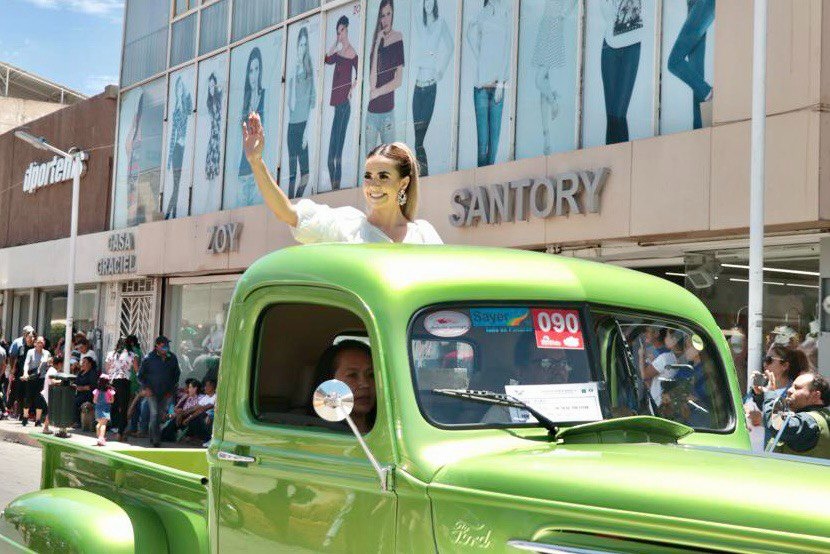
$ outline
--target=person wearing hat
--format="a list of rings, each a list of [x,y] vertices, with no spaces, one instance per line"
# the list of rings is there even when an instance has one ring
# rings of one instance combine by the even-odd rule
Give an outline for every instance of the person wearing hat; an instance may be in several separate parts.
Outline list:
[[[22,335],[13,341],[8,354],[11,365],[9,386],[7,391],[8,405],[9,411],[19,419],[22,415],[25,396],[25,385],[20,379],[22,378],[25,361],[28,351],[34,348],[34,328],[30,325],[26,325],[22,331]]]
[[[149,410],[149,433],[152,445],[157,448],[160,444],[160,416],[167,412],[168,404],[173,396],[177,387],[180,375],[180,370],[177,358],[170,350],[168,338],[162,335],[156,338],[154,342],[154,350],[143,359],[138,374],[138,381],[144,390]]]

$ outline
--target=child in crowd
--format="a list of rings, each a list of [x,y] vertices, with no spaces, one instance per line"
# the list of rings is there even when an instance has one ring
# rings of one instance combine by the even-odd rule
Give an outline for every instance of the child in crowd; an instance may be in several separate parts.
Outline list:
[[[44,375],[44,384],[41,392],[44,402],[47,406],[46,415],[44,420],[42,433],[46,434],[53,434],[49,427],[48,399],[50,387],[54,384],[56,380],[54,376],[62,372],[64,359],[62,354],[59,354],[49,359],[49,366]]]
[[[105,436],[108,424],[111,418],[111,408],[115,395],[115,391],[110,384],[110,377],[106,374],[102,374],[99,378],[97,386],[93,393],[93,400],[95,408],[95,415],[97,423],[96,430],[98,439],[96,444],[99,446],[106,446],[106,440]]]

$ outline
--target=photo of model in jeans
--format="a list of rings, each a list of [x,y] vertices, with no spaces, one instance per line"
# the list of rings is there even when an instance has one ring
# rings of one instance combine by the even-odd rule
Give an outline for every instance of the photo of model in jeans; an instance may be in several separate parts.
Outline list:
[[[263,67],[261,51],[257,46],[251,50],[246,64],[244,93],[241,114],[241,122],[245,123],[250,113],[256,112],[262,121],[265,122],[265,91],[262,85],[262,79]],[[250,164],[243,153],[240,160],[238,173],[239,181],[236,206],[248,206],[258,203],[260,199],[259,191],[255,183]]]
[[[222,119],[222,100],[223,90],[218,84],[218,80],[215,73],[211,73],[208,78],[208,91],[206,101],[206,105],[209,113],[210,121],[210,136],[207,149],[205,164],[205,176],[208,181],[212,181],[220,175],[221,145]]]
[[[434,113],[438,84],[443,79],[454,52],[454,42],[447,23],[440,13],[438,0],[421,0],[421,13],[416,16],[413,26],[414,30],[414,51],[413,62],[416,67],[416,80],[413,92],[412,108],[415,139],[415,150],[421,176],[429,176],[428,159],[424,141]],[[455,9],[454,4],[447,9]]]
[[[715,18],[715,0],[687,0],[688,14],[675,42],[668,59],[668,70],[686,84],[692,91],[693,128],[698,129],[704,126],[711,126],[711,104],[713,88],[705,79],[705,66],[707,33]]]
[[[565,47],[565,21],[573,12],[578,0],[546,0],[542,17],[540,21],[532,56],[532,64],[536,69],[535,84],[540,96],[540,120],[544,144],[544,154],[548,155],[555,151],[552,142],[553,126],[560,112],[560,97],[559,86],[565,84],[556,82],[554,76],[555,71],[564,68],[566,64],[566,55],[571,51]]]
[[[342,156],[351,110],[350,99],[358,74],[358,54],[350,42],[348,34],[349,26],[349,18],[343,14],[338,20],[336,26],[336,41],[326,53],[325,63],[334,66],[331,88],[330,104],[334,109],[334,116],[330,133],[327,161],[328,169],[331,185],[331,190],[339,190],[342,177]]]
[[[188,123],[193,112],[193,104],[192,95],[186,89],[181,76],[177,76],[174,87],[175,93],[175,104],[170,125],[170,137],[167,162],[168,169],[172,170],[173,186],[165,214],[165,219],[177,218],[177,208],[179,201],[179,190],[185,149],[187,142]]]
[[[629,141],[629,132],[627,116],[638,72],[644,27],[642,9],[642,0],[602,0],[601,8],[606,24],[601,55],[601,69],[606,111],[606,145]]]
[[[308,27],[303,26],[299,30],[296,46],[295,63],[287,84],[287,102],[289,117],[286,140],[289,154],[289,198],[303,197],[309,178],[309,162],[307,125],[310,113],[316,101],[316,95],[313,70],[309,47]],[[295,189],[296,182],[299,165],[299,186]]]
[[[142,152],[141,145],[142,139],[141,122],[145,98],[145,92],[139,89],[139,94],[135,112],[125,139],[125,148],[128,160],[127,173],[127,226],[133,226],[146,221],[143,207],[139,206],[139,197],[138,184],[141,167],[141,156]]]
[[[400,31],[393,28],[394,16],[393,0],[381,0],[374,33],[370,56],[369,85],[369,100],[366,117],[364,145],[367,156],[377,145],[394,142],[395,138],[395,122],[394,118],[395,92],[401,85],[403,80],[403,69],[405,63],[403,37]]]
[[[507,0],[483,0],[483,8],[467,26],[466,36],[470,50],[475,60],[475,84],[473,90],[473,96],[477,134],[477,165],[480,167],[495,164],[499,145],[505,92],[510,73],[509,63],[512,49],[511,7]]]

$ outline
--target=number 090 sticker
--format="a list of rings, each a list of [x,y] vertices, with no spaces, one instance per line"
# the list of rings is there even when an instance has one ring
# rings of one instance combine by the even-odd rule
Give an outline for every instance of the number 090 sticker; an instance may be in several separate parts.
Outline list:
[[[537,348],[584,350],[585,346],[578,310],[564,309],[531,309]]]

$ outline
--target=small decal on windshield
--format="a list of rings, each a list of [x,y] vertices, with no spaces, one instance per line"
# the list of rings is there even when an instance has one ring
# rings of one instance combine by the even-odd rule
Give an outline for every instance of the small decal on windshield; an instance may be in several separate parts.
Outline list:
[[[471,326],[470,318],[463,313],[455,311],[443,310],[428,315],[425,319],[424,324],[425,330],[434,336],[444,338],[450,338],[462,336],[470,330]]]
[[[537,348],[585,350],[584,341],[578,310],[568,309],[532,309],[531,313],[536,339]]]
[[[492,331],[497,332],[530,331],[532,326],[529,308],[523,308],[505,307],[503,308],[474,308],[470,310],[470,315],[473,327],[486,327],[488,332]]]

